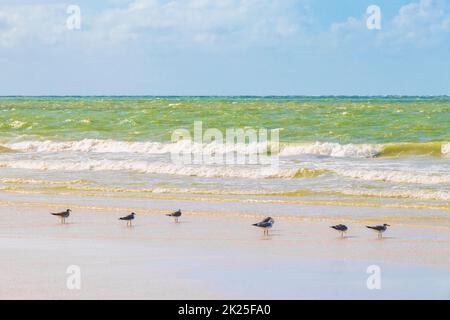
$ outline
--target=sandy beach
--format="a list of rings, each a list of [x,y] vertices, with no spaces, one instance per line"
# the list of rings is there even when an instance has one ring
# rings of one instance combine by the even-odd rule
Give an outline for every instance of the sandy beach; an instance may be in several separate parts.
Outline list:
[[[450,230],[448,226],[434,225],[411,215],[395,216],[400,210],[390,209],[390,216],[378,214],[378,222],[391,223],[392,227],[382,240],[365,228],[366,223],[375,222],[368,209],[341,208],[297,207],[304,215],[294,218],[273,213],[276,223],[268,236],[250,225],[265,215],[264,209],[243,215],[236,215],[229,209],[208,211],[215,203],[197,204],[197,210],[187,210],[179,224],[164,216],[172,202],[154,200],[148,208],[126,208],[118,206],[71,203],[61,200],[54,203],[16,201],[1,201],[0,212],[0,299],[242,299],[350,299],[446,299],[450,298]],[[381,271],[381,290],[369,290],[366,283],[369,276],[366,269],[372,265],[379,266]],[[68,278],[67,267],[77,265],[81,272],[81,290],[69,290],[66,283]],[[48,212],[71,206],[73,213],[65,226]],[[135,209],[138,215],[132,229],[117,219],[130,209]],[[346,223],[350,229],[347,238],[343,239],[328,226],[338,222]],[[312,215],[320,210],[325,210],[324,215]],[[346,216],[339,212],[353,213]],[[433,212],[436,220],[439,212]]]

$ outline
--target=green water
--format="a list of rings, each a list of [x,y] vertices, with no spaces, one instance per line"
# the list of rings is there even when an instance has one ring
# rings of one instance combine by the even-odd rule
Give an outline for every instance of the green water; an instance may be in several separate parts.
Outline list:
[[[87,138],[116,140],[121,141],[169,141],[173,130],[180,128],[192,129],[194,121],[203,121],[203,127],[220,129],[249,127],[270,129],[281,128],[280,140],[286,142],[307,142],[368,143],[450,141],[450,97],[297,97],[268,97],[264,98],[248,97],[88,97],[8,97],[0,99],[0,139],[5,140],[17,137],[33,137],[38,139],[61,140],[79,140]]]
[[[449,207],[450,194],[450,97],[169,97],[0,97],[0,189],[4,192],[63,194],[77,193],[118,197],[141,197],[145,199],[150,195],[171,194],[242,196],[247,200],[260,201],[261,197],[277,197],[277,201],[289,202],[293,198],[309,198],[333,204],[337,200],[356,205],[387,201],[409,206]],[[202,163],[179,165],[171,155],[186,150],[185,142],[169,144],[173,130],[184,128],[192,131],[196,121],[203,121],[203,129],[216,128],[223,132],[231,128],[280,129],[281,150],[276,156],[279,165],[274,172],[262,163],[233,166],[225,163]],[[224,145],[209,145],[219,157],[228,152]]]

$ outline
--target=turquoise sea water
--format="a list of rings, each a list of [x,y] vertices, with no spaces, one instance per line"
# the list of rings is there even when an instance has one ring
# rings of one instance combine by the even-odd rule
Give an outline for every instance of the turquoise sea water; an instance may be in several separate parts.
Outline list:
[[[158,194],[218,195],[236,195],[259,199],[266,197],[277,197],[284,201],[307,198],[325,201],[347,201],[358,204],[378,199],[432,206],[447,207],[450,196],[450,97],[2,97],[0,101],[0,186],[6,192],[53,192],[101,194],[141,197]],[[204,130],[214,128],[225,133],[228,128],[257,129],[280,129],[279,167],[277,173],[261,164],[225,165],[211,164],[181,165],[172,162],[171,153],[182,151],[188,147],[183,143],[171,143],[171,136],[175,129],[186,129],[192,132],[195,121],[202,121]],[[205,143],[195,149],[208,148],[216,154],[226,154],[229,150],[224,147]],[[244,150],[238,146],[232,151],[238,153]]]
[[[191,127],[194,121],[203,120],[205,127],[224,129],[232,127],[283,128],[281,139],[287,142],[308,142],[369,143],[445,141],[450,140],[448,125],[450,109],[450,97],[444,97],[321,97],[314,98],[302,97],[175,97],[169,98],[155,97],[36,97],[0,98],[0,133],[3,138],[16,137],[21,135],[34,136],[40,139],[69,140],[79,140],[85,138],[149,141],[169,141],[172,130],[182,127]]]

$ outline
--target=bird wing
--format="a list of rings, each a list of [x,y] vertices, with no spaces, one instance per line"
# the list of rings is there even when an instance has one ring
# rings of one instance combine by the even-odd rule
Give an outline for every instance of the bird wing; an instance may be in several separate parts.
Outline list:
[[[167,214],[167,216],[174,217],[178,217],[182,215],[181,211],[177,211],[170,214]]]
[[[255,226],[265,228],[267,227],[271,227],[272,225],[272,223],[270,222],[261,222],[254,225]]]

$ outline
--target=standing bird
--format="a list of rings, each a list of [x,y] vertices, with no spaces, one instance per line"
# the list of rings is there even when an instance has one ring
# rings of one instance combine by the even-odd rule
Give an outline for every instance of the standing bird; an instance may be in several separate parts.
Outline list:
[[[348,231],[348,227],[347,226],[342,224],[337,224],[339,225],[331,226],[330,228],[334,229],[341,233],[341,237],[344,238],[344,234]]]
[[[181,210],[179,210],[170,214],[166,214],[166,216],[173,217],[175,219],[175,223],[178,223],[179,222],[179,218],[180,218],[182,214]]]
[[[136,219],[135,218],[135,214],[136,215],[133,211],[131,214],[124,217],[119,218],[119,220],[127,221],[127,227],[130,226],[131,228],[132,224],[132,220]]]
[[[261,228],[264,230],[264,234],[269,234],[269,229],[272,228],[275,222],[273,218],[269,217],[258,223],[252,225]]]
[[[71,210],[72,209],[67,209],[67,210],[62,212],[56,213],[51,213],[52,215],[57,216],[61,218],[61,223],[64,224],[65,224],[65,220],[70,216]]]
[[[387,224],[382,224],[384,225],[372,226],[367,226],[367,228],[374,230],[377,232],[378,232],[378,238],[382,238],[382,234],[388,229],[386,228],[391,226]]]

